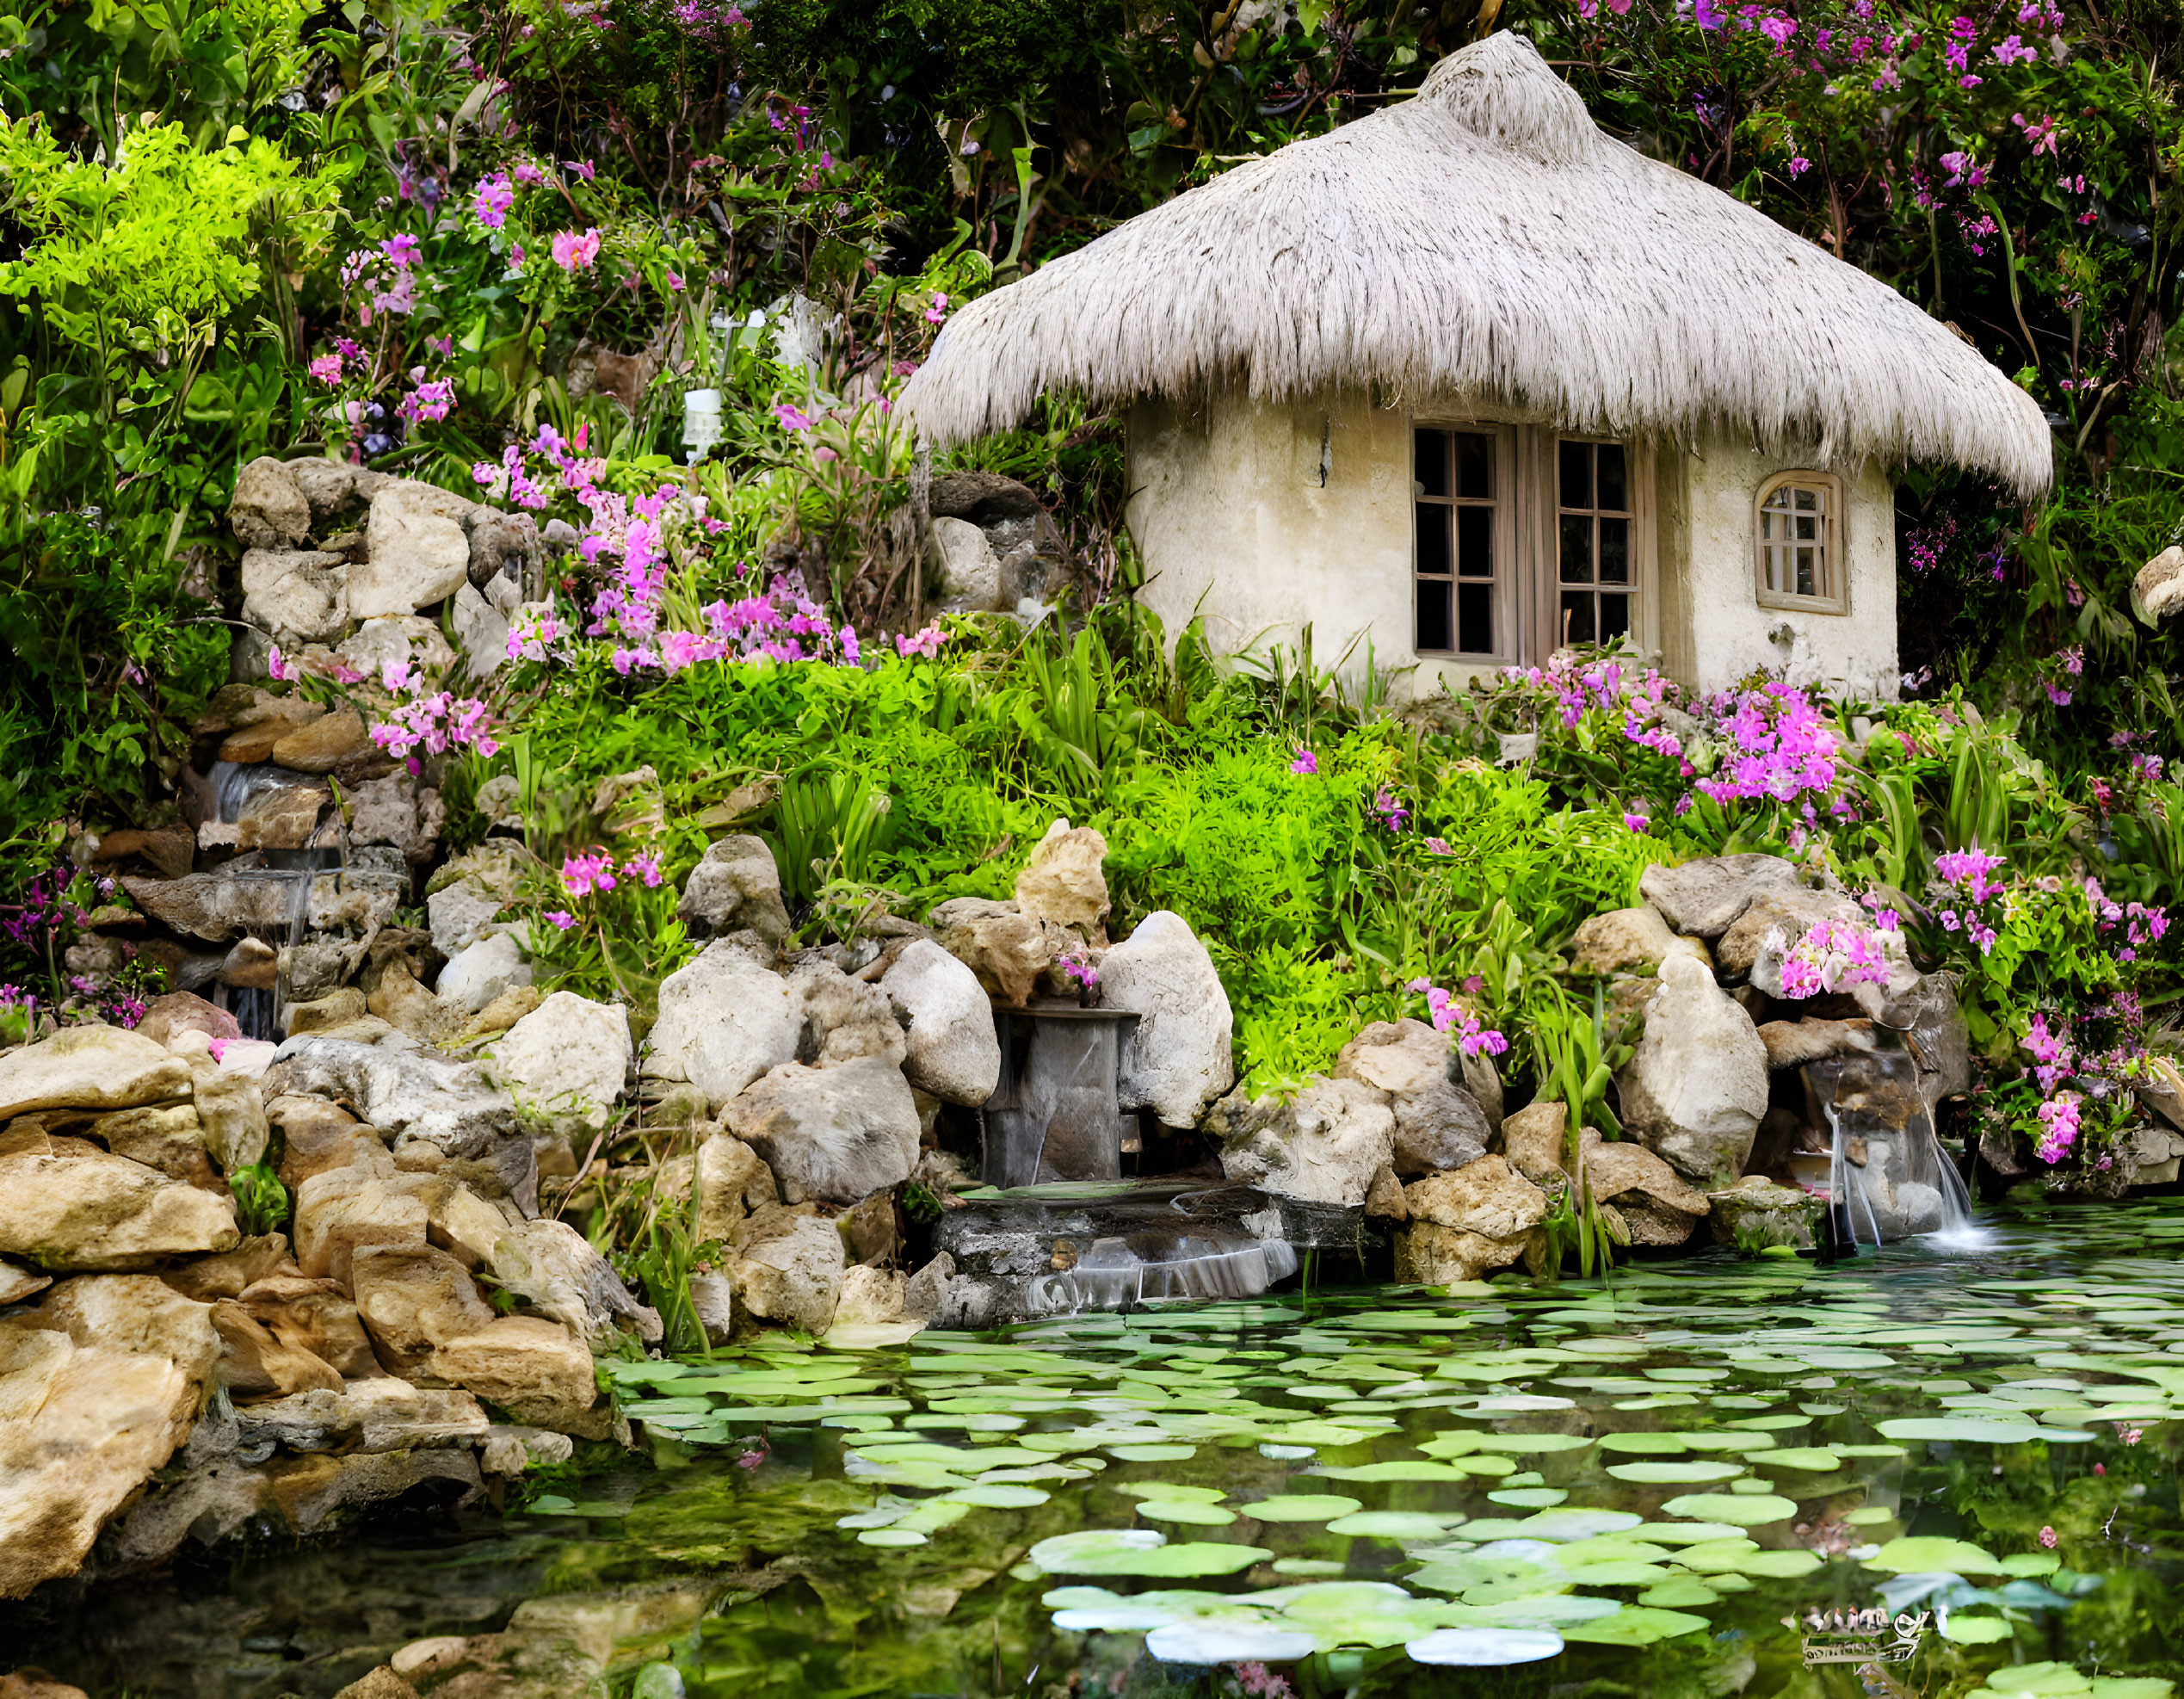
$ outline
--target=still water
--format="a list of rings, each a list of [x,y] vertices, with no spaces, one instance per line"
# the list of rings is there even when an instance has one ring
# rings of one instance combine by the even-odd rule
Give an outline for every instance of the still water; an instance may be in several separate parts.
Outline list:
[[[626,1365],[622,1390],[655,1437],[651,1455],[534,1484],[523,1503],[379,1522],[334,1542],[257,1552],[0,1616],[0,1646],[94,1694],[250,1699],[329,1695],[412,1640],[509,1630],[516,1645],[571,1638],[605,1663],[616,1696],[1074,1695],[1922,1696],[2029,1694],[2158,1699],[2184,1671],[2176,1461],[2184,1417],[2184,1214],[2173,1201],[2003,1211],[1973,1243],[1912,1242],[1843,1264],[1710,1256],[1619,1270],[1611,1282],[1499,1281],[1437,1294],[1388,1287],[1054,1320],[986,1337],[932,1334],[855,1350],[767,1344],[705,1363]],[[450,1676],[448,1694],[592,1692],[568,1666],[509,1654],[495,1677]]]

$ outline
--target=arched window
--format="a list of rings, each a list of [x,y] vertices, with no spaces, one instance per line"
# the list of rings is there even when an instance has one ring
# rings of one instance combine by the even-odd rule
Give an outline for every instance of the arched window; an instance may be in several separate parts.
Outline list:
[[[1848,613],[1847,563],[1844,559],[1843,490],[1842,481],[1829,473],[1795,470],[1771,477],[1761,485],[1755,507],[1755,559],[1757,601],[1763,606],[1839,615]]]

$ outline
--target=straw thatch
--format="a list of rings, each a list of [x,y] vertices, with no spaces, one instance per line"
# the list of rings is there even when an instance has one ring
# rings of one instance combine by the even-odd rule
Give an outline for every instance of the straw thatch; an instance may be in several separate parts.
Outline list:
[[[1996,475],[2030,498],[2051,481],[2051,435],[2037,405],[1958,336],[1889,287],[1712,187],[1605,136],[1525,38],[1502,32],[1436,65],[1416,99],[1241,166],[962,309],[904,396],[922,429],[944,444],[1015,424],[1043,389],[1077,392],[1101,406],[1151,393],[1185,399],[1230,383],[1274,400],[1372,382],[1411,398],[1492,400],[1527,408],[1568,429],[1690,437],[1711,424],[1743,430],[1768,446],[1815,442],[1823,460],[1954,462]]]

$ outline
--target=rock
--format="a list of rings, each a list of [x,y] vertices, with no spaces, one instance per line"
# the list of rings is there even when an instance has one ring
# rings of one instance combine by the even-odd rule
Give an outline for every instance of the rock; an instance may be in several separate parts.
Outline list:
[[[247,463],[238,473],[228,512],[231,528],[247,548],[272,548],[301,543],[309,536],[312,516],[307,499],[287,469],[278,459],[262,455]]]
[[[268,1122],[281,1133],[283,1152],[278,1172],[282,1183],[293,1191],[314,1174],[349,1166],[356,1158],[360,1140],[376,1153],[383,1148],[376,1134],[327,1099],[306,1093],[273,1097],[267,1103]]]
[[[1367,1028],[1339,1053],[1334,1072],[1336,1078],[1355,1078],[1391,1093],[1396,1126],[1394,1169],[1398,1175],[1418,1175],[1462,1167],[1483,1156],[1492,1131],[1482,1109],[1466,1090],[1451,1082],[1452,1053],[1447,1038],[1422,1022],[1407,1019],[1397,1023],[1375,1023]]]
[[[830,1326],[883,1325],[902,1320],[906,1276],[899,1271],[884,1271],[874,1267],[859,1266],[846,1270]]]
[[[2113,1147],[2114,1157],[2126,1186],[2135,1188],[2175,1183],[2179,1177],[2180,1159],[2184,1158],[2184,1136],[2161,1121],[2151,1121],[2132,1128],[2118,1138]]]
[[[94,1276],[64,1282],[52,1289],[39,1309],[0,1323],[0,1597],[22,1597],[40,1582],[75,1573],[105,1523],[172,1454],[192,1426],[219,1354],[207,1307],[181,1298],[149,1276]]]
[[[529,514],[481,508],[476,510],[469,524],[469,585],[480,589],[489,587],[496,577],[511,579],[517,594],[529,577],[531,565],[541,549],[537,524]]]
[[[282,737],[274,744],[271,758],[279,764],[303,773],[332,774],[349,783],[392,773],[397,763],[369,739],[357,709],[345,707]]]
[[[189,992],[174,992],[153,998],[133,1030],[135,1035],[166,1047],[171,1038],[186,1032],[202,1033],[207,1038],[231,1041],[241,1038],[240,1026],[232,1014],[202,998]]]
[[[826,957],[814,957],[799,962],[787,976],[788,991],[802,1009],[802,1029],[797,1059],[824,1067],[867,1056],[879,1056],[898,1067],[906,1056],[907,1040],[888,997],[880,985],[851,979]]]
[[[600,1399],[591,1353],[567,1327],[535,1317],[501,1317],[472,1333],[439,1347],[432,1356],[432,1370],[521,1423],[588,1437],[604,1437],[608,1424],[605,1412],[594,1412]]]
[[[1375,1176],[1368,1190],[1364,1205],[1365,1214],[1369,1218],[1406,1221],[1410,1215],[1401,1181],[1392,1165],[1381,1168]]]
[[[907,1181],[918,1156],[919,1125],[916,1104],[898,1067],[877,1055],[819,1070],[793,1063],[773,1069],[725,1105],[722,1118],[770,1167],[787,1202],[853,1202]]]
[[[438,677],[453,667],[456,657],[436,621],[411,614],[367,618],[359,629],[336,649],[336,657],[352,670],[365,674],[375,685],[381,681],[385,667],[391,663],[414,666],[427,677]]]
[[[1465,1055],[1459,1050],[1456,1061],[1461,1073],[1461,1083],[1480,1108],[1491,1131],[1499,1133],[1504,1120],[1502,1085],[1493,1060],[1486,1054]]]
[[[390,1668],[381,1665],[337,1691],[333,1699],[418,1699],[417,1690]]]
[[[445,491],[405,480],[386,485],[372,498],[366,539],[368,559],[352,568],[349,589],[351,616],[360,619],[387,615],[408,615],[452,596],[468,578],[470,544],[460,519],[473,505]]]
[[[288,1260],[288,1241],[281,1233],[247,1236],[231,1250],[189,1260],[163,1271],[158,1277],[174,1291],[201,1303],[238,1296],[256,1282],[272,1276]]]
[[[270,1145],[270,1130],[260,1085],[251,1079],[224,1071],[207,1055],[200,1055],[194,1068],[194,1103],[203,1146],[225,1174],[262,1162]]]
[[[662,1337],[662,1322],[657,1312],[636,1301],[599,1251],[566,1222],[540,1219],[505,1231],[491,1259],[491,1272],[497,1285],[525,1300],[542,1313],[571,1328],[595,1355],[609,1355],[619,1347],[625,1326],[645,1343],[657,1344]]]
[[[370,1335],[378,1359],[396,1375],[409,1376],[424,1370],[438,1347],[480,1331],[496,1319],[469,1273],[453,1256],[429,1246],[373,1245],[358,1249],[354,1255],[350,1280],[359,1315]]]
[[[50,1272],[140,1270],[167,1257],[225,1250],[239,1241],[231,1201],[170,1179],[140,1163],[97,1152],[74,1157],[27,1155],[0,1158],[0,1251]]]
[[[116,1027],[82,1026],[65,1029],[55,1035],[0,1056],[0,1121],[46,1109],[125,1109],[188,1095],[193,1084],[189,1066],[149,1037]]]
[[[508,1095],[489,1086],[477,1066],[413,1051],[312,1036],[291,1039],[283,1047],[281,1088],[290,1091],[309,1091],[353,1105],[383,1136],[425,1140],[451,1157],[478,1157],[515,1134],[515,1106]]]
[[[244,553],[240,572],[244,619],[268,632],[278,641],[301,644],[326,641],[339,636],[350,621],[348,585],[351,568],[344,556],[307,549],[253,547]]]
[[[932,520],[932,536],[940,569],[938,606],[941,611],[960,612],[1004,610],[1009,604],[1004,600],[1001,562],[982,530],[965,519],[942,516]]]
[[[103,1145],[112,1154],[143,1164],[173,1180],[226,1196],[228,1188],[215,1171],[206,1149],[196,1109],[192,1103],[182,1103],[114,1112],[101,1117],[83,1130],[85,1137]]]
[[[1546,1193],[1514,1171],[1502,1157],[1488,1156],[1455,1172],[1434,1175],[1405,1187],[1404,1198],[1410,1219],[1496,1239],[1521,1239],[1543,1221],[1550,1208]]]
[[[405,1187],[382,1150],[378,1168],[363,1164],[314,1175],[298,1188],[293,1203],[297,1263],[307,1277],[330,1277],[345,1285],[351,1284],[353,1260],[357,1254],[377,1247],[422,1251],[429,1248],[429,1213],[424,1201]]]
[[[2184,1075],[2171,1059],[2154,1054],[2149,1057],[2147,1075],[2134,1088],[2140,1103],[2179,1131],[2184,1131]]]
[[[179,878],[192,870],[195,846],[194,835],[187,825],[179,823],[151,831],[127,828],[104,835],[96,856],[100,862],[112,862],[137,856],[151,864],[159,874],[169,878]]]
[[[362,782],[348,788],[347,798],[351,808],[348,835],[352,844],[386,844],[399,849],[405,861],[414,865],[430,860],[438,843],[446,812],[438,792],[428,787],[421,790],[409,775],[398,772],[379,779]]]
[[[25,1669],[0,1675],[0,1699],[88,1699],[88,1696],[79,1688],[54,1679],[35,1669]]]
[[[1558,1099],[1539,1099],[1505,1119],[1501,1133],[1504,1155],[1510,1166],[1536,1184],[1545,1185],[1567,1177],[1567,1105]]]
[[[296,1393],[315,1390],[339,1392],[342,1376],[313,1354],[278,1339],[232,1300],[214,1302],[211,1317],[222,1344],[222,1358],[215,1375],[219,1385],[237,1399]]]
[[[918,938],[909,944],[879,982],[899,1021],[907,1029],[904,1074],[912,1086],[948,1103],[970,1107],[982,1106],[997,1089],[1001,1063],[1000,1045],[990,1002],[972,970],[934,942]]]
[[[468,1020],[455,1035],[456,1044],[466,1043],[472,1039],[504,1032],[540,1006],[542,1000],[534,985],[511,985]]]
[[[938,1320],[948,1283],[954,1275],[954,1262],[949,1254],[941,1251],[908,1279],[904,1286],[902,1313],[904,1319],[930,1322]]]
[[[1039,980],[1068,942],[1068,935],[1052,932],[1036,918],[1019,913],[1014,904],[967,897],[951,899],[933,908],[927,919],[941,946],[970,967],[985,991],[1018,1008],[1026,1005]]]
[[[453,956],[484,936],[501,910],[516,900],[527,879],[546,876],[546,869],[516,840],[496,837],[436,870],[427,884],[427,902],[434,946],[444,956]]]
[[[466,673],[472,681],[484,681],[507,662],[509,620],[489,603],[475,587],[466,583],[456,591],[452,617],[458,642],[466,658]]]
[[[768,1071],[793,1061],[802,1029],[802,1010],[782,978],[732,940],[718,940],[660,984],[658,1019],[650,1035],[651,1053],[647,1072],[668,1079],[687,1079],[705,1091],[710,1104],[723,1104]]]
[[[703,1332],[709,1347],[719,1347],[730,1342],[733,1329],[733,1286],[725,1275],[716,1272],[702,1272],[691,1275],[688,1284],[693,1314]]]
[[[269,761],[273,746],[290,732],[324,717],[327,708],[301,695],[281,696],[255,687],[234,686],[230,689],[250,690],[250,700],[215,722],[235,727],[219,745],[218,759],[251,766]],[[174,876],[189,870],[183,866]]]
[[[1206,1119],[1206,1132],[1220,1141],[1222,1170],[1231,1183],[1253,1185],[1278,1195],[1354,1208],[1362,1205],[1377,1171],[1393,1161],[1394,1119],[1386,1094],[1358,1081],[1314,1078],[1286,1104],[1270,1096],[1253,1103],[1240,1091],[1219,1102]]]
[[[724,1133],[707,1139],[699,1148],[694,1160],[694,1181],[699,1195],[693,1236],[696,1243],[729,1242],[747,1216],[780,1201],[773,1173],[756,1152],[741,1140]]]
[[[1756,854],[1700,858],[1673,868],[1657,863],[1647,868],[1639,880],[1639,893],[1677,932],[1712,941],[1725,933],[1760,892],[1798,885],[1797,865],[1781,857]]]
[[[284,462],[284,470],[307,502],[312,522],[321,522],[368,502],[379,489],[394,481],[390,476],[353,463],[321,457],[299,458]]]
[[[521,945],[510,930],[497,930],[485,934],[448,960],[436,983],[436,997],[445,1010],[465,1016],[474,1015],[510,989],[534,983],[534,970],[526,960]]]
[[[814,1336],[823,1334],[833,1321],[844,1274],[844,1253],[841,1239],[830,1223],[776,1206],[757,1211],[739,1227],[725,1269],[745,1311]]]
[[[1917,1063],[1921,1093],[1930,1115],[1945,1098],[1965,1095],[1973,1084],[1968,1027],[1959,1003],[1957,975],[1949,972],[1916,977],[1916,983],[1909,989],[1891,996],[1877,1016],[1879,1026],[1895,1030]],[[2165,1066],[2174,1077],[2175,1063],[2155,1058],[2155,1074]],[[2149,1097],[2142,1085],[2140,1097],[2158,1108],[2158,1099]]]
[[[366,1377],[381,1373],[356,1305],[336,1281],[276,1274],[252,1283],[239,1294],[239,1307],[247,1316],[287,1347],[311,1354],[344,1377]]]
[[[1738,1177],[1768,1101],[1767,1053],[1747,1012],[1718,987],[1706,968],[1688,957],[1671,956],[1662,966],[1658,989],[1648,1005],[1645,1032],[1618,1080],[1624,1127],[1696,1185],[1718,1189]]]
[[[0,1309],[22,1303],[52,1284],[52,1277],[37,1274],[11,1263],[0,1260]]]
[[[1015,891],[1017,910],[1024,916],[1077,931],[1089,938],[1099,929],[1109,911],[1109,898],[1101,868],[1108,847],[1103,836],[1092,827],[1072,828],[1065,818],[1053,821],[1016,878]]]
[[[1164,1125],[1189,1128],[1234,1084],[1231,1010],[1208,952],[1179,915],[1157,910],[1141,920],[1128,939],[1106,952],[1099,965],[1101,1005],[1139,1016],[1121,1060],[1119,1084],[1122,1109],[1150,1109]]]
[[[1786,1246],[1799,1250],[1813,1250],[1824,1201],[1798,1187],[1780,1184],[1756,1174],[1744,1177],[1736,1185],[1707,1194],[1715,1241],[1753,1255],[1769,1246]]]
[[[521,1017],[495,1045],[490,1066],[490,1075],[509,1090],[518,1105],[548,1115],[562,1131],[603,1129],[625,1086],[633,1058],[627,1012],[621,1005],[598,1004],[566,991],[549,994],[534,1011]]]
[[[755,836],[738,833],[713,842],[688,879],[676,913],[695,934],[724,936],[736,931],[752,931],[768,946],[778,947],[791,930],[777,866],[766,842]]]
[[[1671,1213],[1694,1219],[1707,1214],[1706,1196],[1685,1183],[1663,1159],[1637,1144],[1627,1141],[1605,1141],[1588,1128],[1582,1161],[1586,1179],[1596,1201],[1618,1202],[1628,1215],[1627,1201],[1640,1196]],[[1669,1242],[1681,1243],[1690,1229],[1687,1222],[1683,1233]]]
[[[226,873],[204,873],[170,880],[125,875],[120,882],[140,909],[173,930],[211,942],[225,942],[246,931],[287,936],[294,898],[293,881],[285,878],[240,878]]]
[[[289,1004],[283,1014],[287,1035],[294,1037],[348,1027],[367,1015],[367,998],[360,988],[344,986],[318,998]]]
[[[2158,620],[2170,616],[2184,607],[2184,548],[2173,545],[2148,561],[2134,577],[2133,593],[2138,602],[2150,619]]]
[[[1603,976],[1657,967],[1677,945],[1677,938],[1657,910],[1650,906],[1613,911],[1594,915],[1580,924],[1573,939],[1572,967],[1576,972]]]
[[[1776,1072],[1799,1067],[1811,1061],[1873,1047],[1872,1023],[1867,1020],[1842,1021],[1806,1018],[1797,1020],[1768,1022],[1757,1027],[1757,1034],[1766,1049],[1769,1071]]]

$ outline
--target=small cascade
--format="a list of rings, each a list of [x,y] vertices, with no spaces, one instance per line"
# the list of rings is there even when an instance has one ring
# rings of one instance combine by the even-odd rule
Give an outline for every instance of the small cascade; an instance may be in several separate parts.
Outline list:
[[[1811,1106],[1830,1130],[1829,1192],[1832,1239],[1846,1252],[1915,1238],[1930,1238],[1944,1248],[1983,1244],[1964,1180],[1940,1142],[1914,1055],[1905,1050],[1880,1049],[1807,1064],[1804,1077]]]
[[[306,934],[314,880],[320,871],[345,868],[348,863],[347,827],[336,811],[338,834],[334,843],[299,849],[253,850],[225,867],[225,876],[235,880],[277,883],[285,888],[284,924],[246,925],[244,934],[278,953],[301,944]],[[255,798],[266,792],[296,786],[303,776],[272,763],[243,763],[216,762],[208,775],[218,823],[227,826],[239,822]],[[287,998],[285,968],[279,968],[270,985],[256,986],[219,985],[214,999],[233,1015],[244,1038],[280,1041],[281,1016]],[[252,912],[265,911],[250,904]]]
[[[1039,1276],[1030,1283],[1027,1302],[1035,1313],[1074,1313],[1081,1311],[1123,1309],[1163,1300],[1234,1299],[1256,1295],[1299,1268],[1296,1251],[1285,1239],[1257,1239],[1219,1232],[1208,1234],[1185,1234],[1159,1245],[1109,1236],[1095,1240],[1067,1272]]]

